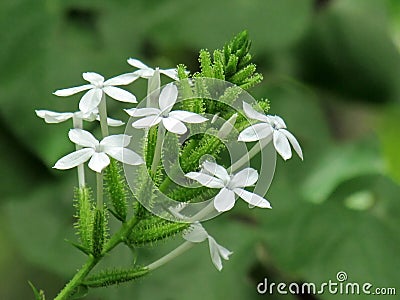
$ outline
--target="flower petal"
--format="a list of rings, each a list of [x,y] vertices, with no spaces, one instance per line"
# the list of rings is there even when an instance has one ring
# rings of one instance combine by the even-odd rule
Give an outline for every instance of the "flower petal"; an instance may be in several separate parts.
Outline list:
[[[176,102],[178,94],[178,90],[176,86],[171,83],[170,83],[163,88],[160,94],[159,101],[159,106],[162,112],[169,112],[172,108],[173,106]]]
[[[240,188],[235,188],[233,191],[241,198],[251,205],[254,206],[256,206],[262,208],[272,208],[270,204],[267,200],[260,196],[256,194],[245,190]]]
[[[274,127],[278,129],[282,129],[286,128],[286,125],[283,119],[280,117],[276,115],[269,115],[267,116],[269,120],[268,122],[272,125],[274,125]]]
[[[86,72],[82,74],[82,76],[84,79],[92,84],[96,85],[97,84],[102,84],[104,81],[104,77],[101,75],[97,73],[93,72]]]
[[[228,260],[230,254],[231,256],[232,252],[223,247],[218,244],[212,236],[208,236],[209,244],[209,248],[212,261],[214,265],[218,270],[219,271],[221,271],[223,267],[221,257],[226,260]]]
[[[202,163],[202,167],[209,173],[217,177],[223,181],[227,183],[230,181],[230,177],[225,168],[219,165],[214,162],[208,161],[206,161]]]
[[[153,115],[135,121],[135,122],[132,123],[132,127],[137,128],[149,128],[160,123],[160,122],[162,118],[157,115]]]
[[[68,134],[70,140],[74,143],[81,146],[86,147],[95,148],[99,143],[97,139],[89,132],[85,130],[75,128],[77,129],[71,129]]]
[[[183,122],[190,123],[201,123],[207,121],[208,119],[196,113],[180,110],[174,110],[176,111],[171,111],[169,114],[169,116],[175,119],[179,120]]]
[[[110,160],[108,156],[104,153],[95,152],[90,160],[88,165],[90,169],[91,169],[96,172],[101,173],[103,169],[109,165],[110,164]]]
[[[129,84],[133,82],[139,78],[139,75],[138,75],[134,73],[126,73],[121,75],[120,75],[109,79],[104,82],[104,85],[111,86],[125,85]]]
[[[103,86],[103,90],[107,95],[116,100],[123,102],[133,103],[137,103],[136,97],[131,93],[127,91],[117,87],[111,86],[105,86],[104,88]]]
[[[104,138],[100,143],[101,146],[108,147],[124,147],[128,146],[131,140],[131,136],[124,134],[119,134],[117,135],[111,135]]]
[[[146,65],[139,60],[138,59],[130,58],[126,61],[130,64],[130,65],[139,69],[152,69]]]
[[[199,243],[204,241],[208,238],[208,234],[201,224],[197,222],[192,224],[191,225],[184,233],[183,236],[184,239],[193,243]]]
[[[255,169],[251,168],[246,168],[234,175],[229,184],[229,187],[232,189],[240,187],[245,187],[250,186],[256,183],[258,179],[258,173]]]
[[[64,89],[56,90],[53,94],[57,96],[61,96],[63,97],[73,95],[82,91],[84,91],[93,88],[93,85],[89,84],[88,84],[86,85],[85,85],[74,87]]]
[[[292,157],[292,153],[288,139],[284,133],[279,130],[274,130],[273,135],[273,140],[274,146],[277,152],[281,155],[284,160],[290,159]]]
[[[161,113],[161,111],[157,108],[133,108],[129,109],[125,109],[125,112],[129,114],[130,116],[135,117],[139,117],[155,115],[160,115]]]
[[[125,123],[122,121],[110,118],[107,118],[107,122],[108,126],[112,127],[116,127],[124,125]],[[98,121],[100,121],[100,117],[98,117]]]
[[[74,114],[70,112],[62,113],[45,110],[35,110],[37,116],[44,119],[46,123],[58,123],[63,122],[73,117]]]
[[[226,188],[224,188],[215,196],[214,201],[214,205],[215,209],[219,212],[224,212],[229,210],[232,209],[235,203],[235,196],[233,191]]]
[[[174,80],[179,80],[178,76],[177,69],[173,68],[174,69],[162,69],[158,70],[161,71],[159,72],[169,77]]]
[[[169,131],[176,134],[183,134],[187,132],[187,127],[180,121],[171,117],[167,117],[169,118],[162,118],[162,122],[165,128]]]
[[[258,120],[264,122],[268,122],[268,118],[266,115],[259,112],[254,109],[251,105],[246,102],[243,102],[243,108],[245,115],[251,119]]]
[[[272,132],[273,131],[271,126],[267,123],[260,123],[258,124],[252,125],[243,130],[239,135],[238,140],[238,141],[249,142],[257,141],[265,138],[269,136]]]
[[[53,168],[61,170],[64,170],[73,168],[87,161],[94,153],[94,149],[90,148],[85,148],[71,153],[63,157],[57,161],[53,167]]]
[[[115,147],[111,148],[107,148],[103,151],[115,159],[123,163],[131,165],[139,165],[144,163],[143,159],[136,153],[133,151],[129,149],[118,147]]]
[[[95,109],[96,109],[100,102],[103,94],[102,90],[97,88],[93,88],[84,94],[79,103],[79,109],[84,113],[91,111]]]
[[[290,143],[293,147],[296,152],[301,159],[303,160],[303,155],[302,150],[297,140],[294,135],[289,132],[288,130],[284,129],[280,129],[279,131],[283,132],[288,139]]]
[[[189,178],[198,182],[202,185],[206,187],[213,188],[223,188],[224,186],[223,182],[219,179],[214,177],[207,174],[202,173],[198,172],[190,172],[186,174],[185,173],[185,177]]]
[[[155,70],[148,68],[150,69],[141,69],[134,72],[133,73],[137,76],[141,77],[142,78],[149,79],[154,75],[155,71]]]

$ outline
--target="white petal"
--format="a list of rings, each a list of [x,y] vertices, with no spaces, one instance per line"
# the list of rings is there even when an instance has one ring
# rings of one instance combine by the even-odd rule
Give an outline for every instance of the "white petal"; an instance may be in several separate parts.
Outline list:
[[[129,145],[131,138],[131,136],[124,134],[119,134],[117,135],[111,135],[104,138],[100,143],[101,146],[110,147],[125,147]]]
[[[71,153],[63,157],[56,162],[53,168],[63,170],[72,168],[77,166],[80,165],[85,162],[92,156],[95,151],[91,148],[86,148]]]
[[[253,125],[252,125],[243,130],[239,135],[238,140],[238,141],[249,142],[257,141],[265,138],[269,136],[272,132],[273,131],[271,127],[272,126],[267,123],[261,123]]]
[[[137,103],[136,97],[134,95],[127,91],[117,87],[111,86],[105,86],[104,88],[103,86],[103,91],[109,96],[115,99],[116,100],[123,102],[133,103]]]
[[[260,196],[256,194],[245,190],[240,188],[235,188],[233,191],[241,198],[251,205],[254,206],[256,206],[262,208],[271,208],[271,206],[269,202],[267,200]]]
[[[86,72],[82,74],[82,76],[84,79],[92,84],[96,85],[97,84],[102,84],[104,81],[104,77],[101,75],[97,73],[93,72]]]
[[[169,118],[162,118],[162,121],[165,128],[169,131],[176,134],[183,134],[187,132],[187,127],[180,121],[171,117],[167,117]]]
[[[138,59],[130,58],[127,60],[128,64],[129,64],[139,69],[152,69],[150,68],[139,60]]]
[[[118,147],[119,148],[112,147],[114,148],[107,148],[103,151],[115,159],[123,163],[131,165],[139,165],[144,163],[143,159],[136,153],[133,151],[129,149]]]
[[[61,96],[63,97],[73,95],[82,91],[84,91],[93,88],[93,85],[89,84],[91,85],[83,85],[81,86],[68,88],[64,89],[56,90],[53,94],[57,96]]]
[[[104,82],[104,85],[111,86],[126,85],[131,83],[138,79],[140,77],[136,74],[132,73],[127,73],[109,79]]]
[[[99,143],[97,139],[89,132],[85,130],[79,129],[71,129],[68,134],[69,137],[71,141],[78,145],[85,147],[95,148]]]
[[[209,248],[212,261],[215,267],[220,271],[223,269],[221,257],[226,260],[228,260],[230,254],[231,256],[232,252],[223,247],[218,244],[212,236],[208,236],[209,244]]]
[[[101,153],[95,152],[90,160],[88,165],[90,169],[91,169],[96,172],[101,173],[103,169],[109,165],[110,164],[110,160],[108,156],[104,153]]]
[[[280,117],[276,115],[268,115],[269,122],[270,124],[274,124],[276,128],[281,129],[286,128],[286,125],[283,119]]]
[[[93,88],[84,94],[79,103],[79,109],[84,113],[94,110],[99,104],[101,100],[103,94],[102,90],[97,88]]]
[[[160,94],[159,101],[159,105],[160,109],[164,112],[169,112],[172,108],[173,106],[176,102],[178,94],[178,90],[176,86],[171,83],[170,83],[163,88]]]
[[[286,136],[296,152],[301,159],[303,160],[303,155],[302,150],[297,140],[294,136],[294,135],[290,133],[290,132],[285,129],[280,129],[279,131],[283,132]]]
[[[98,114],[97,108],[95,108],[95,109],[89,112],[83,113],[81,111],[75,112],[75,117],[81,118],[86,121],[91,122],[97,119],[98,121],[100,118]]]
[[[183,237],[184,239],[193,243],[198,243],[202,242],[206,240],[208,236],[208,234],[201,224],[197,222],[198,223],[194,223],[184,232]]]
[[[155,115],[160,115],[161,113],[161,111],[159,109],[155,108],[132,108],[130,109],[125,109],[125,113],[126,111],[130,116],[135,117],[139,117]]]
[[[58,123],[63,122],[73,117],[73,113],[68,112],[64,113],[60,113],[46,110],[35,110],[37,116],[44,119],[46,123]]]
[[[169,114],[170,117],[174,118],[183,122],[190,123],[201,123],[207,121],[208,119],[196,113],[186,111],[178,110],[174,110],[176,111],[171,111]]]
[[[154,75],[155,71],[152,69],[141,69],[139,70],[138,70],[134,72],[133,73],[137,76],[141,77],[142,78],[149,79]]]
[[[215,209],[219,212],[224,212],[229,210],[232,209],[235,203],[235,199],[234,192],[226,188],[224,188],[215,196],[214,201],[214,205]]]
[[[121,126],[125,124],[123,121],[118,120],[110,118],[107,118],[107,122],[108,126],[115,127]],[[100,120],[100,119],[101,118],[97,119]]]
[[[277,152],[281,155],[284,160],[290,159],[292,156],[292,154],[290,146],[288,139],[284,133],[279,130],[274,130],[273,136],[273,140],[274,146]]]
[[[251,168],[246,168],[234,175],[229,184],[229,187],[232,189],[239,187],[245,187],[250,186],[256,183],[258,179],[258,173],[255,169]]]
[[[145,117],[136,121],[132,123],[132,127],[137,128],[149,128],[160,123],[160,122],[162,118],[157,115],[153,115],[151,116]]]
[[[226,182],[226,183],[230,181],[230,177],[225,168],[219,165],[214,162],[208,161],[206,161],[202,163],[202,167],[209,173],[221,179],[221,180]]]
[[[186,174],[185,175],[185,176],[198,182],[202,185],[211,188],[223,188],[224,186],[223,182],[219,179],[214,177],[207,174],[202,173],[198,172],[190,172]]]
[[[264,122],[268,122],[268,120],[267,116],[255,110],[251,105],[246,102],[243,102],[243,108],[245,115],[251,119],[259,120],[260,121]]]
[[[169,77],[174,80],[178,80],[179,78],[178,79],[178,74],[177,69],[173,68],[175,69],[160,69],[160,73],[161,73]]]

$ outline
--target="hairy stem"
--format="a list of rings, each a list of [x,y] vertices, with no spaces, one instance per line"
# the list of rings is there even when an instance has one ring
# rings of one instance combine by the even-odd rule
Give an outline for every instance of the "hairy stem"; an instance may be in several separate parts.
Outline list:
[[[96,176],[97,194],[97,201],[96,206],[97,204],[97,209],[102,210],[103,210],[103,196],[104,184],[104,176],[102,172],[101,173],[97,173],[96,171]]]
[[[156,173],[158,165],[159,165],[161,157],[162,147],[164,137],[165,133],[165,129],[161,122],[160,122],[158,126],[157,138],[156,145],[152,162],[151,171],[151,173],[154,175]]]

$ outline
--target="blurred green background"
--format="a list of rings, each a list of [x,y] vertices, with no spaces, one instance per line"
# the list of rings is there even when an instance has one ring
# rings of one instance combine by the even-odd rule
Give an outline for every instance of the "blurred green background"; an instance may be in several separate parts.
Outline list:
[[[151,66],[171,67],[183,62],[193,71],[198,70],[197,53],[201,48],[216,49],[244,28],[249,31],[255,61],[265,78],[263,83],[250,91],[257,98],[271,99],[271,113],[281,115],[301,143],[306,158],[303,163],[296,157],[285,163],[279,158],[273,184],[266,196],[273,204],[274,210],[249,209],[240,202],[232,212],[204,225],[218,242],[235,252],[220,274],[213,268],[205,242],[163,268],[136,282],[90,292],[88,299],[258,299],[256,285],[266,277],[271,282],[324,282],[335,280],[337,271],[346,271],[350,282],[370,282],[376,287],[396,287],[400,293],[400,111],[400,2],[396,0],[217,0],[187,1],[181,0],[57,1],[2,0],[0,4],[0,151],[1,155],[0,214],[0,299],[33,299],[27,280],[46,291],[50,300],[83,262],[84,256],[63,240],[74,239],[71,201],[76,172],[61,172],[50,169],[56,160],[73,149],[66,136],[70,124],[47,125],[35,116],[34,109],[69,111],[76,109],[79,98],[58,99],[50,93],[57,89],[82,84],[80,74],[85,71],[96,71],[109,77],[132,70],[124,59],[135,56]],[[264,295],[263,299],[365,299],[365,296],[323,295],[314,296]],[[146,263],[171,249],[176,242],[162,244],[158,249],[141,249],[141,263]],[[126,265],[131,263],[130,253],[121,248],[106,264]],[[138,82],[129,87],[140,98],[145,94],[145,83]],[[113,117],[125,117],[116,111],[120,103],[109,110]],[[399,296],[375,296],[370,299],[398,299]]]

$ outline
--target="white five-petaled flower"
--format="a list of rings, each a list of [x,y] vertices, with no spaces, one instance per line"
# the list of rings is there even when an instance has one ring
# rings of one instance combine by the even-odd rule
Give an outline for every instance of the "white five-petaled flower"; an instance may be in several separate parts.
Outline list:
[[[200,223],[196,221],[196,223],[191,224],[190,228],[183,234],[183,238],[188,241],[194,243],[200,243],[208,239],[211,258],[214,265],[220,272],[223,269],[221,257],[225,260],[229,260],[229,256],[234,253],[218,244],[212,236],[210,236]]]
[[[94,109],[94,110],[84,113],[82,111],[72,112],[63,112],[63,113],[45,110],[35,110],[37,116],[43,119],[47,123],[51,124],[56,123],[60,123],[70,119],[75,118],[86,121],[91,122],[95,120],[99,121],[100,119],[97,108]],[[110,118],[107,118],[107,124],[110,126],[120,126],[124,124],[124,122]]]
[[[162,122],[163,126],[169,131],[178,134],[183,134],[188,130],[184,123],[201,123],[207,121],[207,119],[195,113],[181,110],[171,111],[172,108],[176,102],[178,94],[177,87],[171,83],[165,86],[162,90],[159,97],[159,108],[134,108],[125,110],[131,117],[144,117],[132,123],[133,128],[149,128]]]
[[[251,186],[257,182],[258,178],[258,174],[256,170],[252,168],[246,168],[235,174],[229,175],[225,168],[213,162],[205,161],[202,165],[202,172],[191,172],[186,174],[185,176],[198,182],[202,185],[211,188],[216,188],[221,189],[214,199],[214,206],[217,211],[222,212],[230,210],[235,205],[235,194],[244,200],[252,206],[256,206],[262,208],[271,208],[270,203],[262,197],[256,194],[243,189],[245,187]]]
[[[301,148],[296,138],[289,132],[283,119],[278,116],[265,115],[255,110],[247,103],[243,101],[243,110],[247,117],[262,122],[250,126],[242,131],[239,135],[238,139],[239,141],[250,142],[256,141],[272,137],[274,146],[277,152],[281,155],[284,160],[290,159],[292,157],[292,153],[290,143],[301,159],[303,160],[303,156]]]
[[[120,75],[109,79],[105,81],[104,77],[102,75],[92,72],[87,72],[82,75],[84,79],[90,83],[81,86],[63,89],[55,91],[54,94],[58,96],[69,96],[84,91],[88,90],[82,97],[79,104],[79,109],[85,113],[90,111],[98,107],[104,93],[114,99],[122,102],[137,103],[136,97],[131,93],[115,86],[130,84],[140,76],[131,73]]]
[[[127,135],[123,134],[107,136],[100,143],[90,132],[80,129],[71,129],[69,132],[69,137],[72,142],[85,148],[71,153],[58,160],[54,166],[54,168],[62,170],[73,168],[85,162],[90,159],[88,166],[94,171],[99,173],[110,164],[109,156],[123,163],[131,165],[138,165],[143,163],[143,159],[133,151],[126,148],[129,145],[131,137]]]
[[[133,73],[143,78],[148,79],[152,77],[154,75],[155,69],[149,67],[137,59],[131,58],[130,57],[127,61],[130,65],[139,69]],[[157,68],[161,74],[163,74],[169,77],[174,80],[179,80],[176,68],[167,69],[163,69]]]

